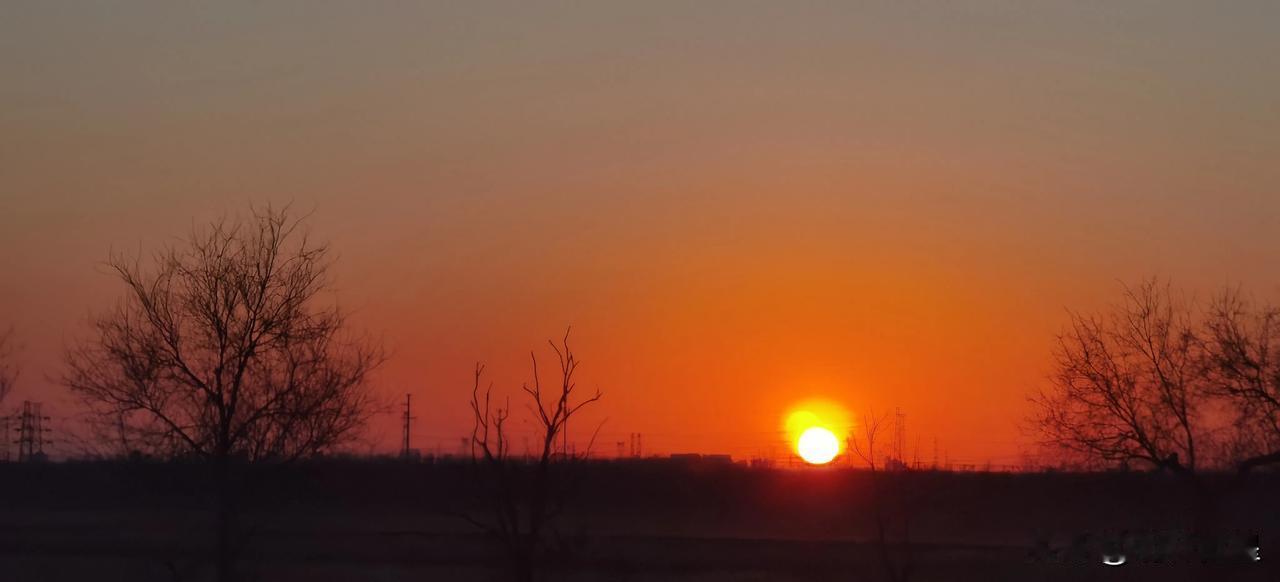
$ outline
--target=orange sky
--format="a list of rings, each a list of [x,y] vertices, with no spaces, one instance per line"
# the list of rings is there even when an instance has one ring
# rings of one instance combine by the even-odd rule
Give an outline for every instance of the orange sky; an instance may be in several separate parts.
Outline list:
[[[1118,281],[1159,274],[1202,294],[1228,282],[1277,297],[1280,160],[1280,38],[1270,30],[1280,11],[1273,3],[1222,7],[1177,2],[1081,7],[989,3],[962,8],[734,2],[605,7],[562,4],[391,8],[308,2],[190,7],[7,5],[0,13],[0,316],[23,338],[25,374],[16,399],[40,398],[65,417],[75,406],[55,382],[60,346],[82,332],[85,315],[110,305],[120,288],[99,268],[109,249],[153,248],[198,221],[260,201],[289,201],[314,211],[313,226],[339,252],[337,296],[360,326],[384,337],[395,353],[377,380],[389,398],[410,390],[421,404],[415,446],[453,450],[467,429],[466,402],[473,361],[486,360],[500,386],[514,390],[527,373],[527,351],[573,324],[585,383],[606,393],[583,427],[607,417],[600,451],[640,431],[650,452],[697,451],[750,455],[782,447],[778,425],[789,404],[823,396],[856,410],[902,408],[927,461],[934,436],[953,460],[1012,462],[1026,446],[1017,428],[1027,392],[1044,380],[1049,346],[1067,307],[1089,310],[1117,297]],[[377,451],[396,447],[398,423],[389,416],[370,435]]]

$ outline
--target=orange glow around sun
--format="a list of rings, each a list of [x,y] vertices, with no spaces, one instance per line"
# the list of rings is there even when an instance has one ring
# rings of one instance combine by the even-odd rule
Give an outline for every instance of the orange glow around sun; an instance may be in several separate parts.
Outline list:
[[[803,460],[811,464],[819,465],[831,462],[842,452],[844,438],[849,434],[851,425],[847,411],[840,405],[826,400],[812,399],[799,403],[790,409],[784,418],[784,430],[790,445]]]

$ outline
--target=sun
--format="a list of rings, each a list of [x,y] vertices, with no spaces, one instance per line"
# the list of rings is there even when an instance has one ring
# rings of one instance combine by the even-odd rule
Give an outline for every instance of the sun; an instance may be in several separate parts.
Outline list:
[[[797,451],[800,457],[808,463],[817,465],[829,463],[839,454],[840,448],[839,440],[834,433],[827,429],[820,427],[813,427],[803,432],[797,442]]]
[[[851,427],[849,415],[844,407],[832,401],[823,399],[810,399],[796,404],[784,415],[783,428],[789,444],[803,461],[816,465],[829,463],[842,453],[842,439],[849,434]]]

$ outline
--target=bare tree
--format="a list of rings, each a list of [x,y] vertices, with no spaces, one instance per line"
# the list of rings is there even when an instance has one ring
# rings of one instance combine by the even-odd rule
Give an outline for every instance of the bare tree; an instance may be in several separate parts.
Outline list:
[[[1270,305],[1256,305],[1237,290],[1229,289],[1217,297],[1210,306],[1206,327],[1208,367],[1211,393],[1225,399],[1235,414],[1233,435],[1230,443],[1231,453],[1242,473],[1255,467],[1280,462],[1280,309]]]
[[[252,210],[249,219],[224,219],[193,229],[189,237],[156,253],[147,269],[139,258],[112,257],[109,265],[127,288],[116,308],[92,321],[94,336],[67,351],[64,381],[114,431],[121,447],[167,458],[196,458],[210,463],[217,500],[217,579],[231,579],[234,502],[230,469],[236,461],[288,461],[329,451],[353,438],[374,410],[374,400],[365,380],[383,358],[379,344],[347,335],[345,313],[321,300],[328,283],[328,247],[310,242],[301,221],[271,207]]]
[[[1191,307],[1173,297],[1168,285],[1151,279],[1134,288],[1125,288],[1124,302],[1102,317],[1072,313],[1069,329],[1058,337],[1051,387],[1033,397],[1032,428],[1040,433],[1044,443],[1109,463],[1141,462],[1181,474],[1193,474],[1201,463],[1208,432],[1202,418],[1207,402],[1203,347]]]
[[[875,449],[880,428],[886,419],[886,415],[876,415],[873,410],[868,414],[863,415],[859,424],[862,433],[847,438],[847,448],[857,454],[867,466],[870,471],[875,472],[880,468],[877,462]]]
[[[546,538],[564,507],[571,490],[564,467],[587,456],[591,445],[583,453],[575,453],[562,443],[557,451],[557,438],[564,436],[568,422],[584,407],[599,400],[603,394],[597,389],[591,396],[575,401],[576,382],[574,376],[580,362],[570,348],[568,330],[559,344],[548,341],[557,356],[560,370],[559,386],[545,392],[539,376],[537,354],[530,352],[533,374],[532,383],[521,386],[535,424],[538,447],[529,458],[512,455],[506,426],[511,414],[509,399],[500,408],[494,405],[491,384],[482,391],[480,387],[484,366],[477,363],[470,405],[473,414],[472,455],[482,478],[479,490],[484,516],[464,515],[470,522],[498,539],[506,553],[514,581],[527,582],[534,579],[546,550]]]
[[[861,433],[847,438],[847,447],[863,460],[869,471],[871,487],[869,503],[876,532],[876,545],[886,577],[892,582],[906,582],[912,578],[915,568],[914,554],[910,534],[912,512],[904,481],[895,486],[885,483],[884,467],[877,463],[877,439],[887,416],[877,415],[872,411],[862,417],[860,424]]]
[[[0,403],[12,391],[20,372],[20,368],[14,361],[15,353],[17,349],[13,342],[13,328],[0,332]]]

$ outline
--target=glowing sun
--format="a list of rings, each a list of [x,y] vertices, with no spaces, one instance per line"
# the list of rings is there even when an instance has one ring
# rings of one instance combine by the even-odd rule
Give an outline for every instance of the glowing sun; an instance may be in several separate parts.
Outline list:
[[[842,439],[851,429],[848,412],[842,406],[832,401],[820,399],[811,399],[799,403],[790,409],[784,417],[783,428],[789,443],[801,459],[810,464],[818,465],[830,463],[842,452]]]
[[[840,447],[838,439],[834,433],[827,429],[820,427],[812,427],[802,433],[797,442],[797,452],[802,459],[811,464],[825,464],[831,461],[838,455]]]

